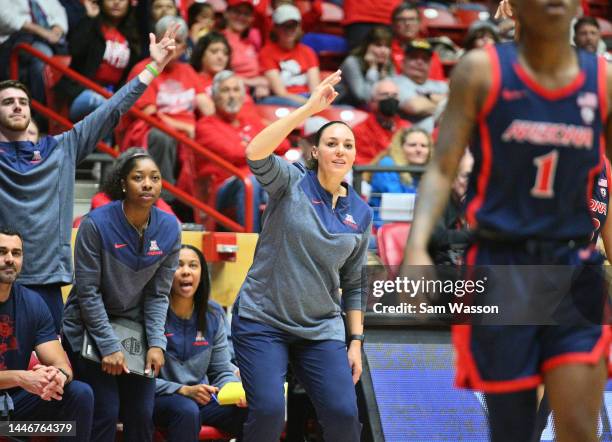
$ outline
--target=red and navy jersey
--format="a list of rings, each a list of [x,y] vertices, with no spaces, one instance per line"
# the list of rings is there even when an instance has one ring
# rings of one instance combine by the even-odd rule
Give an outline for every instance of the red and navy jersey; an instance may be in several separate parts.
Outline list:
[[[610,183],[611,179],[610,162],[605,158],[605,166],[599,176],[594,186],[594,191],[589,203],[589,208],[592,216],[593,228],[592,243],[597,243],[601,230],[606,222],[609,199]]]
[[[472,144],[475,163],[468,189],[467,220],[472,225],[507,237],[556,239],[589,238],[594,228],[588,206],[603,165],[603,130],[607,109],[605,60],[580,50],[577,54],[581,71],[569,85],[555,90],[544,89],[519,65],[515,43],[504,43],[488,49],[492,70],[492,86],[479,116]]]

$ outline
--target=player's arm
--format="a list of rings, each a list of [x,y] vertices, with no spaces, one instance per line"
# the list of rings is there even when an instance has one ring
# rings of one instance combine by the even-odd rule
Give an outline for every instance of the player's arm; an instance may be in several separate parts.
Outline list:
[[[433,159],[422,178],[419,188],[419,194],[414,219],[406,246],[402,267],[405,272],[407,265],[430,264],[431,260],[427,253],[427,245],[437,220],[441,215],[448,201],[451,185],[455,177],[459,162],[469,141],[479,113],[492,82],[490,76],[490,61],[485,51],[472,51],[466,55],[454,69],[451,77],[449,101],[441,119],[439,135]]]

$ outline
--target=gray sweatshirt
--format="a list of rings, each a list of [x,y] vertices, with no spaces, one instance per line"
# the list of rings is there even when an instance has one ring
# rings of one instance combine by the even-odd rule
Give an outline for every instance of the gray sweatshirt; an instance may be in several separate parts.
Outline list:
[[[136,77],[123,87],[101,106],[74,126],[71,130],[53,137],[45,136],[36,144],[29,142],[0,142],[0,224],[16,226],[23,235],[25,259],[19,281],[23,284],[35,284],[70,283],[72,279],[71,231],[72,227],[75,171],[76,165],[94,150],[98,141],[110,134],[122,114],[126,112],[148,87]]]
[[[338,199],[335,209],[331,209],[332,195],[322,188],[314,171],[308,171],[300,164],[291,165],[273,155],[264,159],[249,162],[252,173],[271,197],[263,217],[263,228],[257,244],[253,263],[239,292],[239,316],[265,323],[302,338],[316,340],[345,340],[345,333],[340,310],[365,310],[366,297],[364,280],[369,234],[371,229],[372,213],[370,208],[348,185],[348,195]]]
[[[80,352],[84,327],[88,330],[103,357],[121,349],[121,345],[109,322],[110,317],[121,317],[144,323],[149,348],[154,347],[166,348],[166,338],[163,333],[168,306],[168,298],[178,260],[181,236],[177,218],[154,207],[151,212],[149,224],[141,240],[136,230],[128,222],[123,212],[121,201],[115,201],[91,212],[80,225],[75,246],[75,283],[66,302],[63,323],[63,332],[74,352]]]
[[[168,342],[165,357],[165,362],[156,381],[156,394],[160,395],[176,393],[184,385],[208,384],[220,388],[228,382],[240,380],[233,374],[237,368],[231,363],[227,337],[225,330],[225,319],[224,312],[213,303],[209,303],[206,324],[206,330],[204,335],[197,330],[197,314],[193,314],[190,319],[182,319],[175,315],[173,311],[168,309],[165,332]]]

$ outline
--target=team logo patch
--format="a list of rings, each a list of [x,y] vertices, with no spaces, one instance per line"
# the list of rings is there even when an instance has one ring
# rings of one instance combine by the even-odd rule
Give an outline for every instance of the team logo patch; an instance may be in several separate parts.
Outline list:
[[[33,153],[32,158],[30,162],[33,163],[37,163],[43,160],[40,152],[39,150],[35,150]]]
[[[608,183],[607,179],[603,178],[600,178],[598,182],[598,184],[600,187],[604,187],[606,188],[608,187]]]
[[[353,215],[347,214],[344,219],[343,222],[345,224],[354,229],[357,229],[357,224],[352,216]]]
[[[204,346],[209,345],[208,341],[206,339],[203,335],[201,331],[198,331],[196,335],[195,340],[193,344],[195,346]]]
[[[149,255],[159,255],[163,254],[163,253],[159,247],[156,240],[151,240],[148,253],[146,254]]]
[[[134,337],[130,337],[123,340],[121,343],[126,352],[132,355],[138,355],[143,354],[143,348],[141,343],[135,338]]]
[[[580,114],[585,124],[589,125],[593,123],[596,113],[596,109],[598,105],[598,98],[596,94],[591,92],[587,92],[579,95],[577,99],[577,103],[580,108]]]

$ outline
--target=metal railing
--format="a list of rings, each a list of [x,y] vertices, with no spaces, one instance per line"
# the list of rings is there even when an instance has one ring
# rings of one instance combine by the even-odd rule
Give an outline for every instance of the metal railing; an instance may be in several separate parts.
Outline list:
[[[426,168],[425,166],[390,166],[368,165],[353,166],[353,187],[358,194],[362,194],[363,175],[366,173],[387,172],[393,172],[400,173],[407,172],[419,176],[423,174]]]
[[[245,225],[243,226],[230,219],[213,208],[164,180],[162,186],[184,203],[211,216],[215,221],[236,232],[253,232],[253,186],[248,175],[218,155],[208,150],[193,140],[137,109],[131,108],[128,113],[165,133],[206,159],[215,163],[240,179],[245,187]],[[41,60],[75,81],[107,98],[113,95],[96,83],[58,62],[52,58],[24,43],[20,43],[13,48],[10,60],[10,74],[13,79],[19,79],[19,52],[25,52]],[[32,99],[31,107],[42,115],[59,123],[69,129],[73,127],[73,123],[53,110]],[[115,157],[119,154],[109,145],[101,141],[97,145],[99,150]]]

